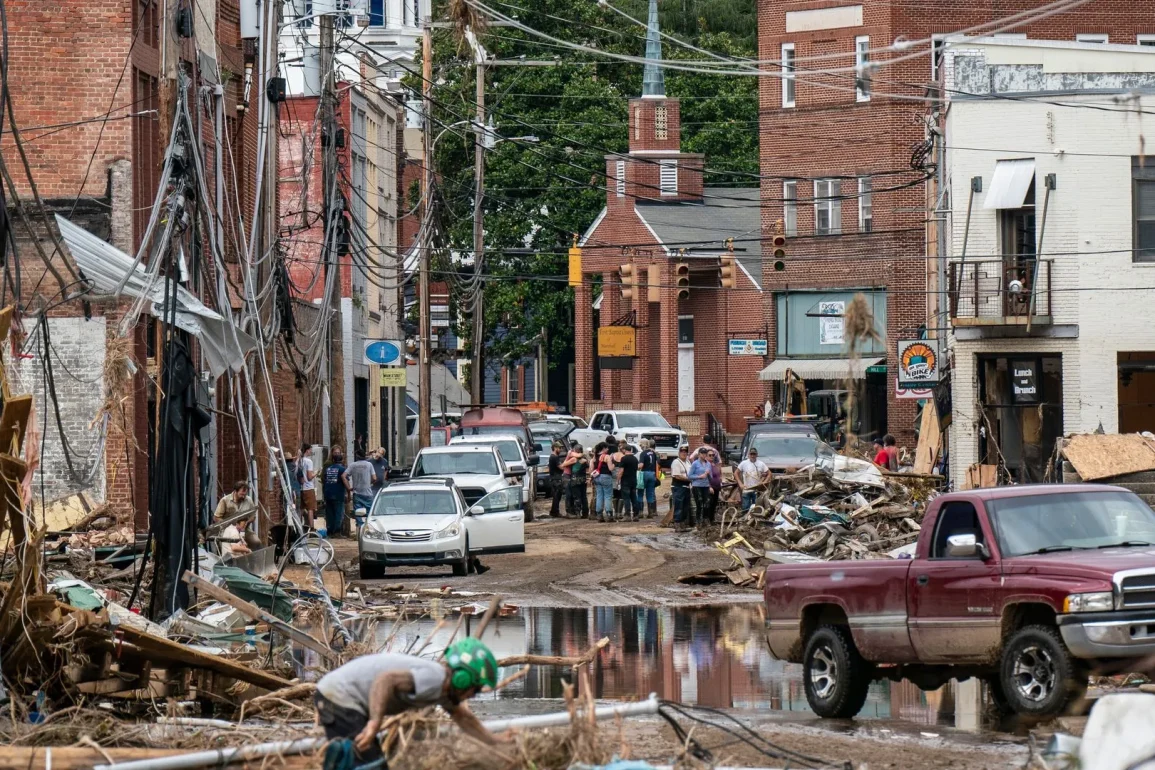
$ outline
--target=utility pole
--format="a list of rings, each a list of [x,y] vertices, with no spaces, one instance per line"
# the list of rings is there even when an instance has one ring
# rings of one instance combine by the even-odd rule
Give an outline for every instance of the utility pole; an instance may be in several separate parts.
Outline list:
[[[325,240],[323,244],[326,285],[334,284],[323,311],[329,313],[327,355],[328,362],[327,383],[328,393],[329,435],[325,439],[328,447],[338,445],[344,448],[346,441],[343,357],[342,348],[343,340],[340,302],[341,286],[339,244],[341,235],[338,229],[342,220],[335,204],[340,198],[337,189],[337,144],[338,126],[336,107],[334,17],[331,13],[318,16],[320,36],[321,98],[321,125],[323,152],[322,171],[322,192]]]
[[[424,165],[423,183],[422,242],[420,249],[418,296],[419,306],[419,389],[418,412],[419,444],[421,448],[429,447],[431,439],[431,332],[430,283],[429,279],[432,239],[430,223],[433,179],[432,168],[432,106],[431,91],[433,71],[432,66],[432,24],[430,16],[426,16],[423,26],[422,63],[424,129],[423,133]]]
[[[473,218],[473,232],[474,268],[476,275],[476,294],[473,307],[471,380],[471,398],[474,404],[482,404],[484,399],[483,381],[484,363],[483,359],[484,345],[484,284],[481,280],[484,262],[483,199],[484,189],[486,124],[485,119],[485,90],[486,68],[481,53],[476,55],[476,78],[475,159],[475,194]]]

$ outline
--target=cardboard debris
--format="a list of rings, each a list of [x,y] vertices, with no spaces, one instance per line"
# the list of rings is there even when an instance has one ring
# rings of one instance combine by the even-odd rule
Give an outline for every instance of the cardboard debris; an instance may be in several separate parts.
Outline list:
[[[1063,442],[1062,452],[1065,458],[1075,469],[1083,481],[1087,482],[1155,469],[1155,441],[1140,434],[1082,434],[1072,436]]]

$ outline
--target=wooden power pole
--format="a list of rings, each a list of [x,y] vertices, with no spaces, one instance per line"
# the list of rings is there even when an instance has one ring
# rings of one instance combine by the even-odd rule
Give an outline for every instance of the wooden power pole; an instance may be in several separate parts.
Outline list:
[[[430,225],[433,180],[432,167],[432,101],[431,97],[432,75],[432,27],[431,18],[426,16],[423,26],[422,65],[424,127],[423,135],[424,155],[422,226],[420,230],[422,239],[419,249],[419,279],[418,290],[419,312],[419,387],[418,410],[419,444],[422,448],[430,446],[431,428],[431,332],[430,283],[429,277],[432,245],[432,229]]]
[[[321,86],[321,124],[323,151],[322,178],[322,193],[325,237],[323,246],[327,288],[331,279],[334,285],[323,312],[329,312],[327,355],[328,361],[327,386],[329,390],[329,446],[338,445],[344,448],[346,444],[342,320],[340,303],[341,297],[340,255],[339,248],[343,218],[334,205],[340,198],[337,189],[337,139],[339,131],[336,108],[334,18],[332,14],[319,15]],[[330,279],[330,273],[335,271],[336,275]]]

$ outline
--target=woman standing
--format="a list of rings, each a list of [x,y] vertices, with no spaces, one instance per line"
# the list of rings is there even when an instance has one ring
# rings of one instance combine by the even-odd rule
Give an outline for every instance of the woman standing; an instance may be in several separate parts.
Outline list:
[[[603,523],[607,520],[607,516],[612,517],[611,509],[614,463],[608,446],[604,443],[600,443],[595,446],[594,454],[595,458],[594,462],[593,481],[595,493],[595,510],[598,521]]]
[[[657,513],[656,495],[658,460],[652,441],[643,439],[641,443],[642,451],[639,457],[639,466],[642,473],[643,486],[639,491],[639,498],[644,494],[646,509],[646,518],[655,518]]]

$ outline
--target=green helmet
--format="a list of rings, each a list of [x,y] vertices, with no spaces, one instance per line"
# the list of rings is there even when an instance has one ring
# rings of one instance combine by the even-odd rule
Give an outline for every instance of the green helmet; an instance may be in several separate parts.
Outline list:
[[[451,684],[456,690],[464,690],[486,686],[492,688],[496,686],[498,669],[497,661],[491,651],[479,641],[473,638],[466,638],[451,645],[447,648],[445,656],[452,673]]]

